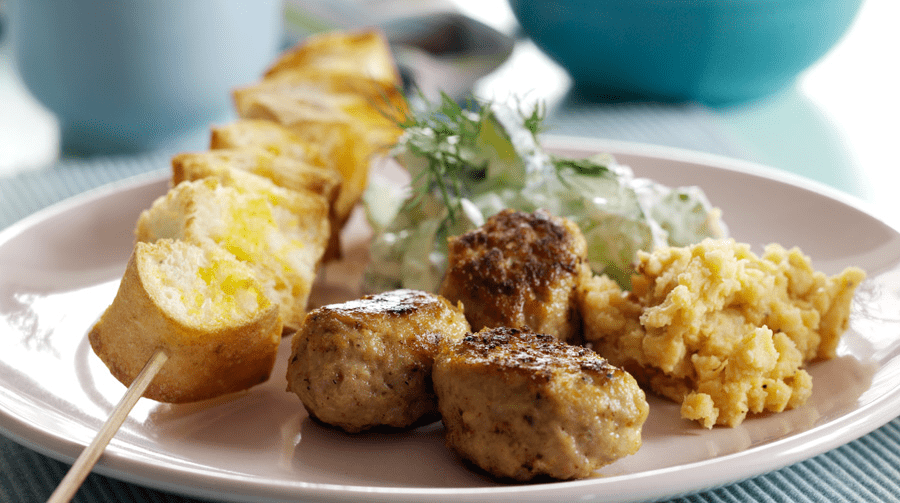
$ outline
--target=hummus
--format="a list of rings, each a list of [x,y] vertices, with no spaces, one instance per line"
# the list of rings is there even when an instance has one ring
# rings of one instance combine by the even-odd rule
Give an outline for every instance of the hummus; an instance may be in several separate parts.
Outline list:
[[[595,276],[580,287],[578,298],[584,322],[585,339],[598,353],[632,373],[637,379],[657,393],[681,404],[681,415],[710,428],[715,425],[738,426],[748,413],[777,412],[802,405],[811,396],[812,378],[804,369],[805,363],[834,357],[841,334],[846,330],[852,297],[866,274],[853,266],[832,277],[812,269],[810,259],[797,248],[788,250],[777,244],[768,245],[760,258],[752,253],[749,246],[730,239],[709,239],[688,247],[664,247],[651,253],[639,252],[631,292],[623,292],[614,281],[604,276]]]

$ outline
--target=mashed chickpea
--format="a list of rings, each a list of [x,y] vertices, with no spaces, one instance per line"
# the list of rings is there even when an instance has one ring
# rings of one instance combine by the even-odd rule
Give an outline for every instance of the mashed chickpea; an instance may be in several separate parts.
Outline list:
[[[632,292],[624,292],[606,276],[594,277],[580,287],[578,297],[584,320],[585,338],[599,354],[627,370],[657,393],[681,404],[681,417],[696,420],[709,429],[714,425],[738,426],[748,413],[777,412],[804,404],[811,394],[812,378],[803,368],[806,362],[834,357],[838,341],[847,326],[852,296],[866,273],[853,266],[832,277],[812,269],[810,259],[797,248],[787,250],[776,244],[768,245],[760,258],[752,253],[749,246],[730,239],[718,240],[709,239],[689,247],[660,249],[652,253],[639,252]]]

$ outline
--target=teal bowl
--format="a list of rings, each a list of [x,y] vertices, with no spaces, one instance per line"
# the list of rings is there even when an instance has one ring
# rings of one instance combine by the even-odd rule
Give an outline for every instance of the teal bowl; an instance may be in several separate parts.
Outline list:
[[[725,105],[756,99],[790,85],[799,73],[823,56],[844,34],[861,6],[862,0],[508,0],[524,32],[539,47],[568,71],[581,93],[603,100],[647,99],[671,101],[695,101],[711,105]]]

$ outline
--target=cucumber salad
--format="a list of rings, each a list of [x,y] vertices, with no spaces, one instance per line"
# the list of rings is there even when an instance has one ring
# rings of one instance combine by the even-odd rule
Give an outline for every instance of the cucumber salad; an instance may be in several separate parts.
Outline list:
[[[648,179],[635,177],[629,167],[617,163],[611,155],[599,155],[584,159],[561,158],[544,150],[539,141],[543,117],[540,105],[529,111],[496,102],[470,102],[465,108],[445,95],[439,104],[411,115],[401,125],[404,131],[393,151],[394,157],[412,178],[408,186],[397,187],[395,182],[373,179],[363,198],[367,217],[374,233],[370,261],[365,277],[365,288],[370,291],[383,291],[402,287],[437,292],[446,266],[447,239],[481,226],[488,217],[506,208],[530,212],[540,208],[571,220],[580,227],[588,243],[588,259],[594,272],[607,274],[627,290],[637,250],[649,251],[660,246],[685,246],[709,237],[724,237],[728,230],[699,187],[667,187]]]

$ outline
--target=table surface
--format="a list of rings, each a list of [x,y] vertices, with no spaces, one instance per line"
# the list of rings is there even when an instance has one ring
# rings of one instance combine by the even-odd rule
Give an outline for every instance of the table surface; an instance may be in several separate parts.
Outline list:
[[[900,31],[893,26],[900,17],[900,3],[893,0],[867,0],[850,30],[832,52],[798,78],[796,85],[753,103],[711,109],[697,104],[629,103],[605,104],[582,101],[568,92],[568,76],[527,41],[519,42],[510,60],[475,86],[480,95],[526,94],[548,103],[550,133],[650,143],[706,152],[754,161],[822,182],[858,198],[897,228],[900,221],[900,199],[894,195],[900,184],[900,158],[897,154],[900,76],[894,52],[900,45]],[[170,155],[181,150],[206,148],[206,131],[193,131],[161,150],[140,155],[74,159],[58,157],[59,137],[54,118],[28,96],[14,74],[7,43],[0,42],[0,229],[33,212],[72,195],[109,182],[148,171],[166,169]],[[802,463],[726,487],[678,498],[683,501],[900,501],[900,458],[900,418],[856,441]],[[0,502],[44,500],[62,477],[68,466],[0,437]],[[75,501],[194,501],[91,474]],[[491,2],[460,2],[460,10],[500,25],[509,22],[509,13]]]

